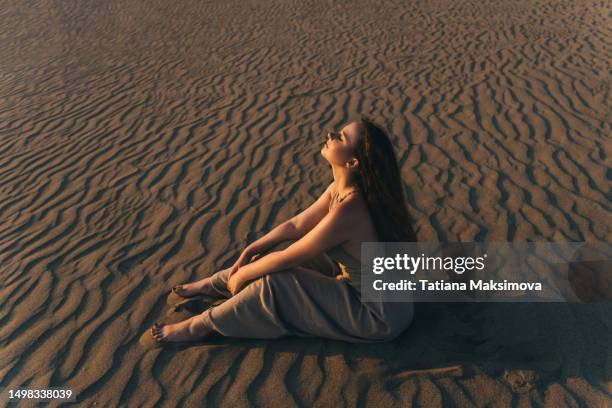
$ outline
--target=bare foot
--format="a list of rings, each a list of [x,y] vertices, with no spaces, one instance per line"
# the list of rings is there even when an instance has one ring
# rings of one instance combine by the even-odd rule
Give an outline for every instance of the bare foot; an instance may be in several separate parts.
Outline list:
[[[172,291],[179,296],[187,298],[199,295],[203,295],[206,294],[206,290],[211,287],[211,281],[209,276],[198,281],[190,283],[177,285],[172,288]]]
[[[182,342],[193,341],[202,339],[212,332],[206,327],[200,316],[193,316],[193,317],[175,324],[165,324],[155,323],[151,329],[151,333],[154,340],[158,342]]]

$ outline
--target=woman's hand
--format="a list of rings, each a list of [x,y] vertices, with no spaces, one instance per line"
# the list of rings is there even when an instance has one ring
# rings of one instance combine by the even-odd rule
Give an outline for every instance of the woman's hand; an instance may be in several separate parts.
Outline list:
[[[238,270],[240,266],[239,267],[238,262],[236,262],[229,268],[230,270],[228,274],[228,282],[234,275]]]
[[[246,283],[246,282],[242,277],[240,274],[233,274],[229,279],[227,285],[227,287],[233,297],[234,296],[240,292],[244,287]]]
[[[238,270],[241,267],[251,262],[251,258],[255,255],[260,255],[255,253],[255,251],[251,247],[247,247],[241,254],[237,261],[231,266],[231,269],[228,275],[228,279],[232,277]]]

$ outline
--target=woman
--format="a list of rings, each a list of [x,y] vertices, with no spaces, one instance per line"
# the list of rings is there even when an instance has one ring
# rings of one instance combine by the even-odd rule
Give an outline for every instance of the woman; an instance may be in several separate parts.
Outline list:
[[[288,335],[307,337],[321,337],[354,342],[375,342],[393,339],[412,322],[413,304],[385,302],[362,303],[360,299],[360,267],[361,243],[370,241],[397,242],[416,241],[403,193],[400,173],[391,142],[383,129],[368,118],[363,117],[344,126],[340,132],[328,132],[321,153],[330,165],[334,180],[311,206],[296,216],[274,228],[267,234],[249,245],[231,267],[198,281],[173,287],[174,295],[183,298],[204,295],[229,299],[187,320],[174,324],[154,324],[151,333],[156,342],[189,341],[203,339],[214,331],[228,337],[276,338]]]

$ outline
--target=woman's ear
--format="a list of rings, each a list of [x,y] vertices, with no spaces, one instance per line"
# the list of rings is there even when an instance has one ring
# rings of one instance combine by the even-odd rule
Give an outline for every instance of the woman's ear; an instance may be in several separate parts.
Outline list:
[[[347,163],[347,167],[350,168],[355,168],[357,167],[359,163],[358,159],[354,158],[351,158]]]

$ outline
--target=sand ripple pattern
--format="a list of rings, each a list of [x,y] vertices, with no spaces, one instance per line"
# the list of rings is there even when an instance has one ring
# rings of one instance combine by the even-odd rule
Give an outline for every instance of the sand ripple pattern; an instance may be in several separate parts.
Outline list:
[[[612,311],[608,305],[418,305],[416,324],[395,342],[375,347],[319,340],[221,341],[177,351],[148,351],[137,344],[141,332],[166,314],[164,295],[170,285],[210,274],[231,263],[246,244],[310,204],[331,180],[330,170],[320,155],[324,129],[341,127],[356,111],[378,117],[392,131],[419,240],[457,241],[610,241],[612,221],[611,158],[612,4],[608,1],[382,1],[242,2],[80,1],[28,3],[11,1],[0,10],[0,387],[63,387],[73,389],[84,406],[245,406],[271,403],[284,406],[518,406],[529,405],[601,407],[612,404],[612,358],[609,351]]]

